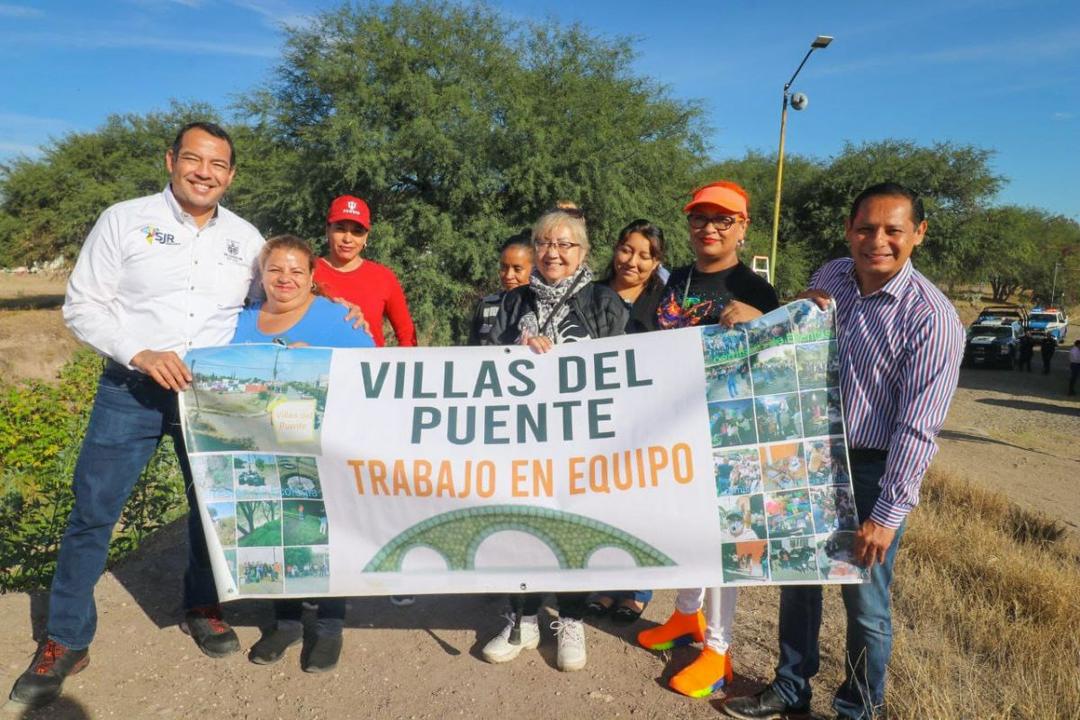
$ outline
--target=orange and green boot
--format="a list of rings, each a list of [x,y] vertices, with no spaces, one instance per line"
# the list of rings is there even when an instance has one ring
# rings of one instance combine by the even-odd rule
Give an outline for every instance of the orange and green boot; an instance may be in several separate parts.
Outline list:
[[[685,614],[676,610],[670,618],[662,625],[640,632],[637,638],[639,645],[651,650],[666,650],[677,646],[689,644],[693,642],[703,642],[706,624],[704,616],[700,610],[690,614]]]
[[[733,678],[732,666],[728,655],[718,653],[709,648],[705,648],[696,660],[670,679],[669,686],[675,691],[687,696],[697,698],[707,697],[725,685],[730,683]]]

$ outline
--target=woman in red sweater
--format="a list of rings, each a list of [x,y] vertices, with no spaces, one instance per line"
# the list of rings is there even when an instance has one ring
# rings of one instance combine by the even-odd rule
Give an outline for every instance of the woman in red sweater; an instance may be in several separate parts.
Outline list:
[[[331,299],[342,298],[359,306],[370,325],[370,331],[378,348],[384,346],[383,326],[384,316],[389,318],[399,346],[416,346],[416,334],[403,291],[393,271],[385,266],[360,256],[367,243],[371,226],[370,211],[363,199],[343,194],[333,201],[328,212],[326,233],[329,249],[328,256],[317,260],[314,279],[323,295]]]

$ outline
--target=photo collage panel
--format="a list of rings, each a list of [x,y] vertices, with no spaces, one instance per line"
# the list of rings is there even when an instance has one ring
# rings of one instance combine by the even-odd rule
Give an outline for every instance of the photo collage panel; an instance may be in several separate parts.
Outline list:
[[[206,508],[239,595],[329,592],[329,525],[316,461],[314,457],[247,452],[193,455],[192,468],[195,485]]]
[[[834,316],[809,301],[797,301],[731,331],[719,326],[701,328],[709,428],[712,445],[723,575],[727,584],[784,583],[814,583],[864,579],[865,571],[853,562],[852,551],[857,522],[845,441]]]
[[[328,348],[288,348],[262,344],[203,348],[193,352],[190,359],[193,381],[182,395],[186,422],[185,446],[193,453],[237,451],[252,447],[289,454],[317,454],[321,452],[321,430],[328,395],[332,350]]]

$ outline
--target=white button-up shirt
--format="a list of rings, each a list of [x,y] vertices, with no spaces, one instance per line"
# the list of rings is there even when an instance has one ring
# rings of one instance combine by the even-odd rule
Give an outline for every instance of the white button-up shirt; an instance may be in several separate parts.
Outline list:
[[[262,293],[251,285],[256,276],[257,256],[265,240],[254,226],[219,205],[214,216],[200,229],[192,217],[181,209],[168,185],[162,193],[118,203],[104,211],[85,241],[68,284],[63,313],[66,324],[79,339],[120,364],[130,367],[130,360],[142,350],[175,351],[182,357],[189,348],[222,345],[231,341],[238,315],[251,288],[255,296]]]

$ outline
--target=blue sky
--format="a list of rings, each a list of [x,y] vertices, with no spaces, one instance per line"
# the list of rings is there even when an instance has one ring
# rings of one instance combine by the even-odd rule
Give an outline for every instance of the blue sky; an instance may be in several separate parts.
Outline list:
[[[899,137],[925,144],[947,140],[994,150],[993,169],[1010,179],[997,201],[1041,207],[1080,220],[1080,198],[1073,169],[1080,157],[1080,6],[1073,0],[911,0],[901,3],[687,0],[677,4],[632,0],[509,0],[490,4],[513,19],[576,22],[607,38],[633,36],[637,71],[668,85],[673,96],[705,100],[713,155],[718,158],[740,156],[749,149],[773,153],[777,144],[782,87],[817,33],[836,36],[830,48],[815,52],[793,87],[811,98],[806,111],[789,114],[787,152],[823,157],[837,153],[846,143]],[[219,108],[265,81],[278,61],[283,23],[303,23],[320,10],[338,3],[319,0],[0,0],[0,161],[20,153],[32,154],[51,137],[97,128],[108,115],[166,109],[170,98],[206,101]]]

